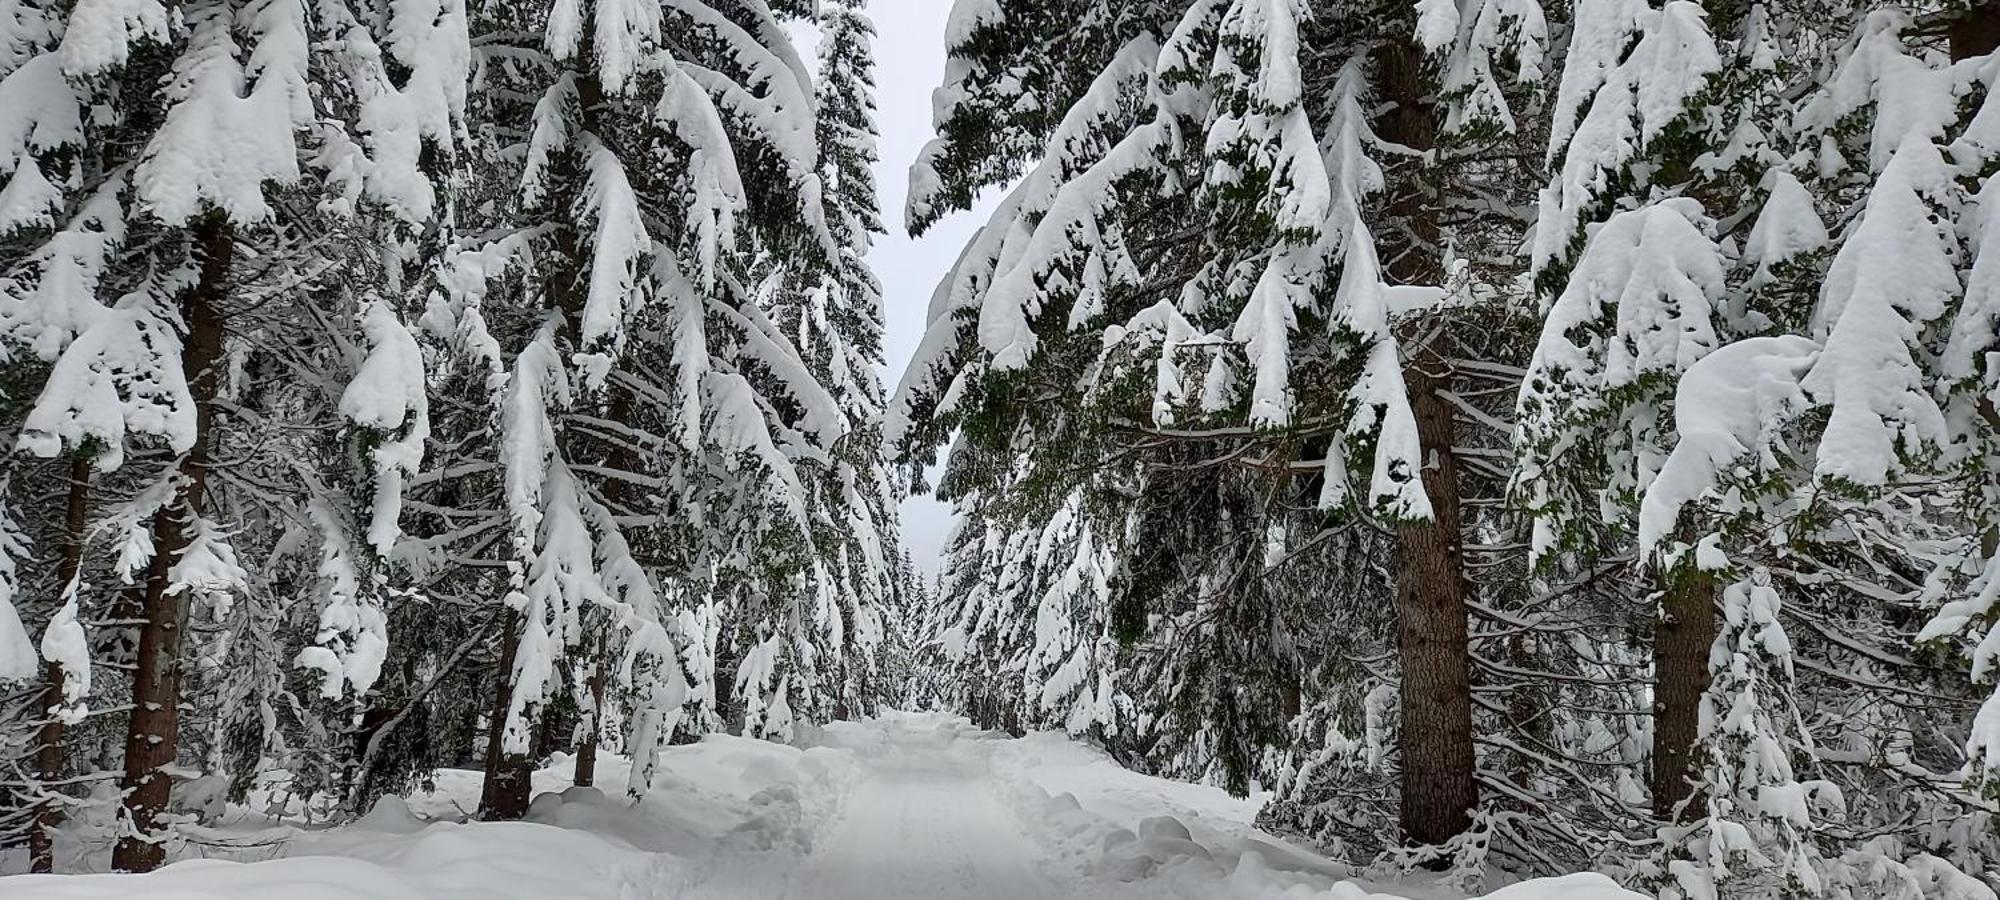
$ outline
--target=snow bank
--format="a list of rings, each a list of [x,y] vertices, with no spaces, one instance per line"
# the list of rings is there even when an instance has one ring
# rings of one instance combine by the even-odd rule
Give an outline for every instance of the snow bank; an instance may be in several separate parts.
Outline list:
[[[1372,885],[1350,869],[1255,828],[1254,819],[1267,797],[1236,798],[1215,787],[1163,780],[1126,770],[1101,752],[1056,734],[1045,733],[988,744],[995,785],[1013,801],[1025,832],[1042,842],[1051,861],[1079,881],[1078,895],[1113,900],[1151,898],[1219,900],[1448,900],[1464,894],[1429,884]],[[1585,874],[1524,882],[1487,894],[1483,900],[1646,900],[1601,875]]]
[[[4,893],[12,900],[83,900],[87,898],[286,898],[290,900],[379,900],[559,896],[615,897],[646,874],[648,855],[606,841],[589,833],[527,823],[430,823],[414,834],[395,829],[375,833],[365,820],[319,840],[303,839],[304,855],[249,864],[212,859],[187,859],[146,875],[19,876],[8,879]]]
[[[419,888],[381,867],[365,862],[332,858],[300,858],[245,865],[215,860],[193,860],[175,864],[145,876],[95,875],[14,876],[7,885],[10,897],[86,900],[115,900],[138,895],[164,899],[282,896],[299,900],[347,900],[351,898],[380,898],[386,900],[426,897]]]
[[[316,830],[305,826],[296,801],[283,818],[253,812],[269,803],[232,808],[213,824],[192,830],[200,841],[176,849],[176,863],[147,875],[10,876],[0,883],[0,895],[12,900],[72,900],[125,897],[318,900],[376,900],[526,897],[605,898],[677,896],[662,886],[697,883],[727,864],[795,866],[837,815],[845,794],[858,777],[854,751],[837,747],[798,748],[716,734],[692,745],[667,748],[646,800],[636,805],[621,794],[573,786],[574,758],[560,754],[533,777],[537,793],[523,822],[467,822],[480,794],[480,772],[448,769],[435,773],[435,790],[384,799],[367,815],[342,827]],[[630,763],[623,757],[604,753],[598,758],[598,782],[623,785]],[[102,850],[59,854],[59,865],[106,869],[107,853]],[[20,861],[0,856],[0,873],[16,870]],[[73,835],[58,845],[78,846]]]

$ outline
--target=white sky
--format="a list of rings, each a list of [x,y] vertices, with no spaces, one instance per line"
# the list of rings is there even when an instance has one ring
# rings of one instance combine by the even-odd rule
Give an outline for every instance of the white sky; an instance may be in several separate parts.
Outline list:
[[[903,231],[903,215],[908,185],[908,168],[932,136],[930,92],[941,83],[944,64],[943,31],[954,0],[869,0],[866,10],[879,32],[875,48],[879,141],[876,174],[888,234],[878,237],[869,259],[885,291],[884,385],[892,394],[924,333],[930,296],[967,241],[991,213],[998,194],[992,190],[970,211],[949,216],[934,224],[922,239],[912,240]],[[925,495],[911,497],[900,507],[903,542],[920,572],[933,577],[939,572],[944,541],[955,517],[952,507]],[[808,65],[817,71],[816,30],[808,22],[787,23]]]
[[[930,295],[966,242],[991,211],[991,201],[935,224],[922,239],[913,241],[903,233],[902,220],[908,182],[907,168],[931,136],[930,91],[940,83],[944,64],[943,30],[952,0],[871,0],[867,9],[880,35],[876,46],[878,119],[881,135],[876,171],[889,234],[879,237],[869,260],[884,285],[886,314],[884,383],[892,392],[922,337]],[[901,511],[903,540],[920,572],[937,574],[944,539],[954,517],[950,507],[926,495],[906,500]]]

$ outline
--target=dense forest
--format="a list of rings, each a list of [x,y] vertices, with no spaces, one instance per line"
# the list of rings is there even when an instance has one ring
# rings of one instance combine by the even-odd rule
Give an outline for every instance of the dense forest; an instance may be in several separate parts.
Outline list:
[[[6,506],[0,509],[0,674],[15,679],[0,711],[1,831],[36,842],[35,865],[51,865],[45,828],[61,817],[96,816],[117,836],[117,869],[157,866],[171,783],[192,768],[240,798],[260,771],[281,768],[333,815],[354,814],[442,765],[486,769],[485,816],[519,817],[537,757],[607,739],[640,758],[676,736],[725,728],[784,740],[798,723],[869,713],[881,702],[905,574],[881,440],[879,287],[861,261],[879,224],[873,190],[868,25],[848,3],[821,4],[826,51],[817,81],[764,2],[534,3],[79,0],[7,2],[0,88],[0,228],[5,228]]]
[[[965,512],[925,627],[946,700],[1004,725],[1090,733],[1136,767],[1276,793],[1263,819],[1347,858],[1536,872],[1604,870],[1664,897],[1976,897],[2000,850],[2000,560],[2000,392],[2000,64],[2000,9],[1988,4],[1761,0],[1328,0],[966,1],[957,4],[934,141],[915,165],[908,223],[919,230],[995,185],[1008,191],[933,298],[925,342],[892,400],[885,436],[904,460],[922,462],[956,435],[938,488]]]
[[[930,142],[911,167],[905,230],[991,209],[932,296],[914,360],[884,359],[884,287],[867,256],[886,226],[877,180],[876,31],[858,0],[0,0],[0,842],[42,873],[74,867],[56,838],[109,847],[108,869],[142,873],[168,863],[209,810],[283,788],[285,814],[337,825],[456,769],[482,773],[478,820],[526,816],[536,770],[558,754],[591,786],[600,747],[632,761],[621,792],[644,798],[665,748],[722,733],[789,744],[890,709],[947,709],[997,732],[1063,731],[1136,771],[1266,797],[1256,824],[1350,865],[1484,877],[1599,872],[1662,900],[1797,897],[1993,900],[2000,849],[2000,179],[2000,6],[1977,0],[954,0]],[[897,506],[913,490],[952,501],[959,515],[935,580],[904,552]]]

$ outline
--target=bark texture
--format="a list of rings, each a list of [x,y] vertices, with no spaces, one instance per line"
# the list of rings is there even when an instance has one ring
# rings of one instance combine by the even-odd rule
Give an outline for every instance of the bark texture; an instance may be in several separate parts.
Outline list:
[[[235,247],[233,227],[219,214],[212,214],[195,225],[192,236],[200,271],[196,282],[182,298],[182,315],[188,332],[182,352],[183,368],[195,406],[196,440],[179,464],[179,485],[173,498],[155,515],[152,525],[153,555],[146,572],[137,665],[133,677],[133,705],[125,750],[123,814],[130,821],[113,851],[112,867],[115,871],[140,872],[156,869],[165,859],[156,821],[169,802],[172,780],[167,770],[177,755],[181,636],[187,598],[184,591],[170,591],[172,568],[189,544],[193,519],[204,508],[214,404],[219,386],[225,325],[220,305],[225,298]]]
[[[489,719],[488,738],[479,818],[483,820],[518,820],[524,816],[531,798],[533,761],[525,755],[508,753],[505,749],[504,732],[513,690],[513,674],[519,641],[520,627],[517,616],[510,616],[503,634],[501,654],[496,664],[496,683],[495,698]]]
[[[1454,453],[1455,411],[1441,393],[1449,388],[1449,365],[1432,338],[1405,344],[1404,374],[1423,452],[1422,481],[1433,511],[1431,520],[1402,526],[1397,595],[1401,671],[1401,824],[1404,841],[1418,845],[1437,845],[1466,830],[1477,798],[1472,737],[1466,593],[1462,551],[1459,473]],[[1397,227],[1380,229],[1376,236],[1389,282],[1403,284],[1436,284],[1441,274],[1437,204],[1422,177],[1400,184],[1387,210]],[[1435,146],[1437,113],[1429,95],[1421,51],[1404,41],[1378,50],[1378,83],[1384,100],[1396,104],[1376,125],[1383,140],[1423,151]]]
[[[596,757],[603,723],[604,702],[607,676],[600,646],[600,655],[586,684],[591,707],[583,714],[583,732],[576,749],[573,785],[581,787],[594,786]]]
[[[2000,3],[1995,0],[1976,0],[1968,4],[1962,15],[1949,26],[1947,33],[1950,57],[1956,62],[1987,54],[2000,47]]]
[[[1655,815],[1663,820],[1674,818],[1674,809],[1692,795],[1690,764],[1692,751],[1699,736],[1699,704],[1709,684],[1709,655],[1717,634],[1713,577],[1690,566],[1681,571],[1666,574],[1659,620],[1654,633],[1655,688],[1651,788]]]
[[[71,457],[64,523],[64,541],[58,567],[58,590],[66,594],[80,572],[87,517],[91,470],[88,458],[79,452]],[[46,664],[42,711],[47,716],[38,732],[35,771],[37,780],[45,786],[62,778],[66,757],[63,741],[66,723],[53,712],[64,703],[63,694],[67,677],[63,665],[53,661]],[[34,822],[29,832],[30,872],[52,874],[54,857],[52,831],[61,822],[61,811],[50,796],[37,801]]]

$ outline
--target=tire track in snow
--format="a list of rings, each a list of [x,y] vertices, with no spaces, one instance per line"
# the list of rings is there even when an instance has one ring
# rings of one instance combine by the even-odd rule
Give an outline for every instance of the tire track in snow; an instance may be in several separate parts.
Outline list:
[[[1048,876],[1046,854],[1022,832],[1017,818],[996,796],[985,745],[958,737],[957,728],[909,729],[901,722],[884,721],[870,729],[871,742],[855,748],[869,774],[852,787],[841,812],[808,856],[742,854],[710,862],[716,867],[667,895],[710,900],[1056,900],[1072,895]],[[788,874],[769,867],[793,868]]]
[[[1017,819],[995,796],[984,748],[958,739],[955,728],[912,731],[895,722],[884,729],[884,743],[861,750],[872,775],[853,789],[839,822],[794,877],[785,896],[794,900],[884,900],[888,898],[929,898],[965,900],[1033,900],[1063,896],[1046,875],[1042,850],[1021,832]]]

